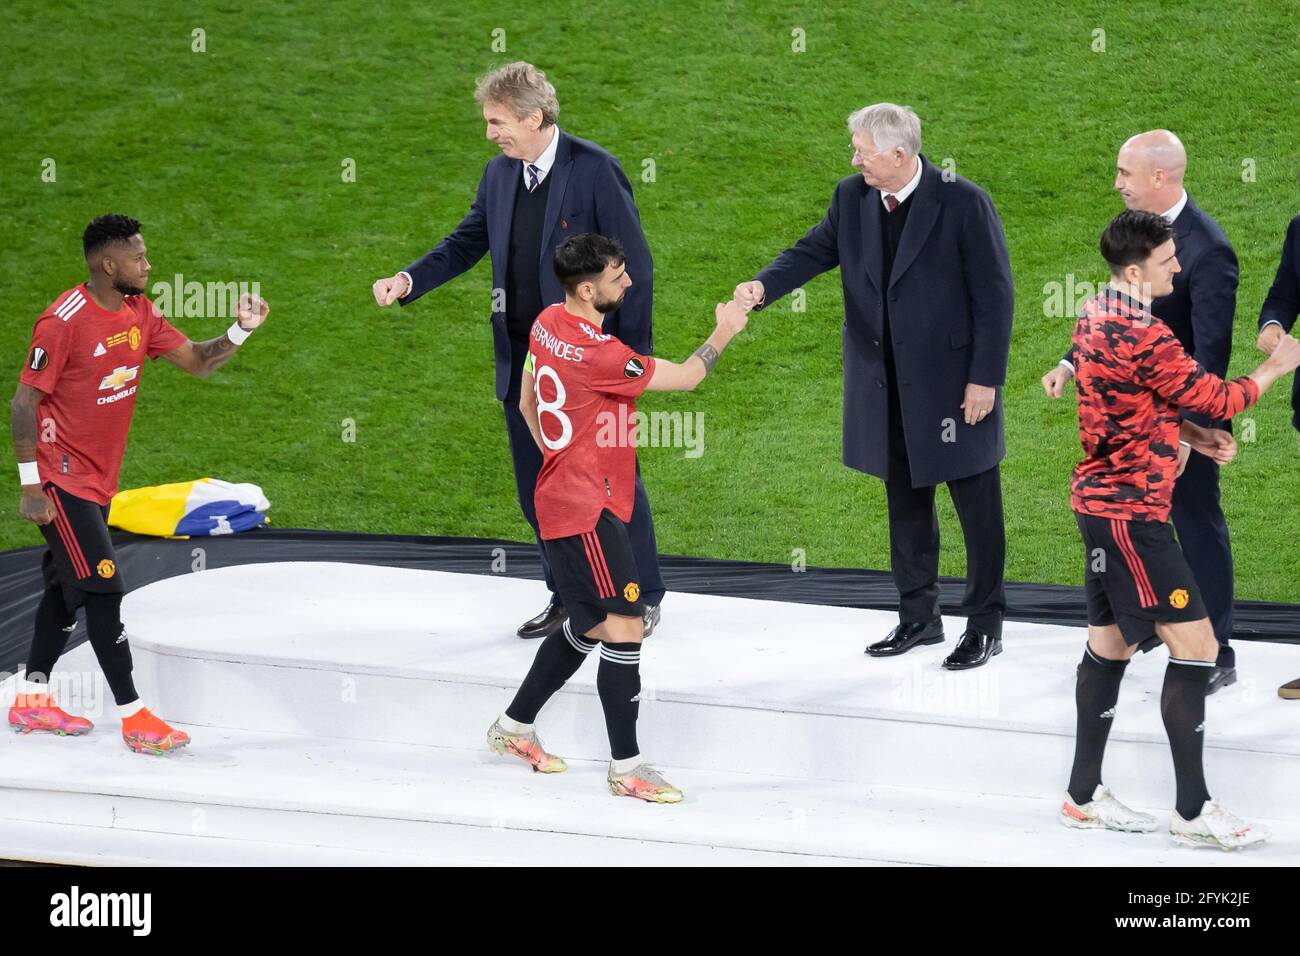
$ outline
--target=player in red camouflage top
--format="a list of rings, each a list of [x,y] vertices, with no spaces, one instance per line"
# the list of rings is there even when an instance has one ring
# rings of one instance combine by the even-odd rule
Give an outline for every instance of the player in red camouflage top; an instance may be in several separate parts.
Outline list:
[[[1165,323],[1155,318],[1143,304],[1115,288],[1107,288],[1084,305],[1074,333],[1075,349],[1087,360],[1077,381],[1080,440],[1087,456],[1073,471],[1071,506],[1079,514],[1164,522],[1169,518],[1174,482],[1187,458],[1181,452],[1183,440],[1203,446],[1211,456],[1231,435],[1225,431],[1192,427],[1183,431],[1179,409],[1202,413],[1224,422],[1258,400],[1259,388],[1248,375],[1226,382],[1196,363]]]
[[[1170,649],[1160,708],[1173,755],[1177,794],[1169,831],[1178,844],[1234,849],[1262,841],[1268,834],[1230,813],[1208,794],[1202,765],[1206,688],[1219,648],[1194,579],[1168,522],[1174,483],[1190,454],[1205,454],[1225,464],[1237,450],[1231,434],[1179,419],[1182,409],[1225,421],[1252,404],[1276,379],[1300,366],[1300,343],[1288,336],[1269,359],[1251,374],[1226,382],[1194,362],[1168,327],[1149,312],[1151,299],[1169,294],[1178,266],[1170,223],[1160,215],[1128,209],[1115,218],[1101,235],[1101,250],[1112,271],[1111,285],[1084,306],[1075,328],[1080,439],[1087,457],[1074,469],[1071,502],[1085,545],[1085,586],[1090,635],[1076,682],[1077,729],[1075,758],[1060,817],[1067,826],[1137,831],[1156,829],[1155,817],[1126,808],[1101,782],[1101,765],[1124,671],[1138,645],[1155,633]]]
[[[680,802],[683,794],[643,760],[635,737],[640,695],[639,659],[644,623],[637,568],[625,524],[631,516],[636,465],[634,399],[646,390],[692,390],[702,381],[732,338],[744,328],[748,315],[735,301],[717,307],[714,334],[683,364],[639,354],[601,330],[604,314],[617,309],[631,283],[618,240],[585,233],[568,239],[555,250],[554,269],[566,291],[566,302],[545,308],[532,326],[529,357],[523,372],[520,409],[544,457],[536,488],[536,509],[542,538],[568,618],[562,630],[546,638],[514,700],[488,731],[488,744],[495,752],[515,754],[539,772],[563,772],[565,761],[544,751],[533,725],[540,708],[564,685],[598,643],[601,648],[597,684],[613,757],[606,779],[613,794],[664,803]]]
[[[187,745],[188,735],[167,725],[142,704],[133,685],[131,652],[119,613],[124,589],[106,520],[116,487],[145,357],[162,358],[201,378],[221,367],[269,313],[266,304],[252,295],[240,298],[237,321],[224,336],[197,344],[175,329],[144,294],[150,269],[139,222],[123,215],[106,215],[91,222],[82,238],[90,278],[57,297],[36,321],[28,357],[12,405],[12,431],[22,487],[21,515],[39,526],[48,546],[42,562],[45,590],[36,614],[34,637],[16,699],[8,714],[9,725],[18,732],[49,731],[68,736],[90,732],[91,721],[67,714],[54,703],[49,677],[76,624],[76,610],[84,607],[88,636],[119,710],[124,741],[134,752],[161,753]]]

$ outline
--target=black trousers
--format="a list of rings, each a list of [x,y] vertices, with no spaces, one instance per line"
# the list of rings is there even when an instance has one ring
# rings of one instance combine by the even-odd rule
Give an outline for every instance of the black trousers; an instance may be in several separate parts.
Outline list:
[[[940,618],[938,575],[940,548],[939,526],[935,504],[936,486],[912,487],[906,444],[896,389],[889,383],[889,472],[886,480],[892,575],[900,596],[900,623],[926,622]],[[999,465],[984,472],[946,482],[963,531],[967,560],[966,590],[958,613],[968,618],[968,626],[1000,638],[1006,609],[1004,581],[1006,544]]]
[[[1234,652],[1228,645],[1233,629],[1234,572],[1232,552],[1226,519],[1220,503],[1219,466],[1206,456],[1193,452],[1183,473],[1176,481],[1172,501],[1171,517],[1186,559],[1198,586],[1220,648],[1218,663],[1222,666],[1234,666]]]
[[[523,358],[517,357],[516,366],[512,371],[512,388],[504,402],[504,415],[515,474],[518,499],[523,515],[537,534],[539,530],[535,506],[536,481],[544,459],[518,407],[518,390]],[[642,600],[646,605],[658,605],[663,599],[665,589],[659,565],[653,519],[647,494],[641,479],[638,462],[632,515],[627,527],[639,574]],[[557,603],[559,599],[547,554],[539,534],[537,540],[546,585]]]

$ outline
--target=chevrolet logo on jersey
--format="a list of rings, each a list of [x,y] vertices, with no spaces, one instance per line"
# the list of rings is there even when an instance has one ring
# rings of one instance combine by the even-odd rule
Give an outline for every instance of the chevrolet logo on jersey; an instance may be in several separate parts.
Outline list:
[[[139,366],[129,367],[122,366],[116,368],[112,374],[104,377],[98,390],[112,390],[116,391],[122,388],[137,377]]]

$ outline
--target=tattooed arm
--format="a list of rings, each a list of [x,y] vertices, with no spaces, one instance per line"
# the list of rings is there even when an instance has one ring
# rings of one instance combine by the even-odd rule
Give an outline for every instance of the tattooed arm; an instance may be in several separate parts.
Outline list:
[[[169,362],[196,377],[207,377],[227,362],[242,341],[264,321],[270,309],[263,300],[253,296],[243,296],[239,302],[237,324],[220,337],[197,343],[189,340],[177,348],[161,356]],[[238,338],[238,343],[232,338],[232,334]]]
[[[721,353],[735,336],[744,328],[747,321],[747,312],[735,301],[717,305],[716,312],[717,326],[708,340],[683,363],[679,364],[660,359],[656,360],[653,376],[647,386],[647,390],[666,391],[691,391],[711,372]]]

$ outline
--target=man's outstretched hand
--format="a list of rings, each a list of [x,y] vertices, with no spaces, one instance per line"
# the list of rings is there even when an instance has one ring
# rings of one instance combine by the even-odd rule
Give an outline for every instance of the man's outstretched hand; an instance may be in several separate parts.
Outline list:
[[[1257,348],[1267,354],[1271,354],[1286,333],[1280,324],[1272,323],[1261,330],[1257,339]]]
[[[1073,376],[1070,370],[1063,364],[1059,363],[1043,376],[1040,380],[1046,394],[1050,398],[1057,399],[1062,397],[1065,388]]]
[[[737,284],[733,294],[733,300],[743,309],[747,312],[763,302],[765,290],[761,282],[756,280]]]
[[[404,275],[398,274],[389,277],[378,279],[373,283],[372,290],[377,304],[382,307],[388,306],[411,292],[411,285]]]

